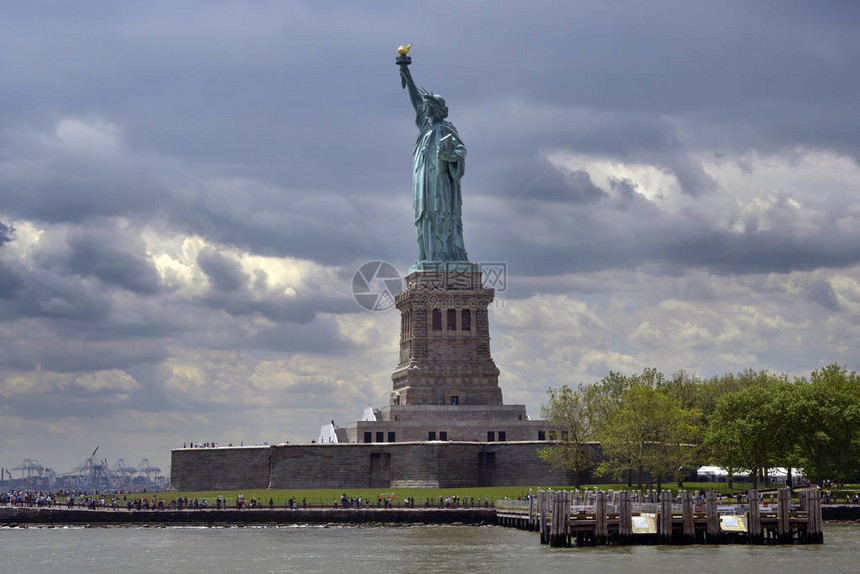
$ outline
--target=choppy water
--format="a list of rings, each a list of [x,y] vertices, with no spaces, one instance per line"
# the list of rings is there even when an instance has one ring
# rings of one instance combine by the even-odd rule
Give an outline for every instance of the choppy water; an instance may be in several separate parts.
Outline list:
[[[158,528],[58,528],[0,529],[0,572],[19,573],[63,572],[88,574],[154,572],[197,573],[267,572],[448,573],[507,573],[587,572],[612,573],[658,572],[731,573],[756,572],[780,574],[857,572],[860,564],[860,525],[825,525],[825,545],[795,546],[758,546],[612,547],[555,549],[540,545],[536,534],[498,527],[442,526],[434,527],[267,527],[201,528],[178,527]]]

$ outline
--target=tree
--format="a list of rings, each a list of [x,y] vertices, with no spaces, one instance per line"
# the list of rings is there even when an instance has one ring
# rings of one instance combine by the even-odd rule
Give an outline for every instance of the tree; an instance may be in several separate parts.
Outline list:
[[[768,370],[756,371],[751,368],[737,374],[729,373],[712,377],[701,382],[698,389],[695,406],[701,409],[706,417],[714,413],[721,397],[727,394],[741,391],[752,386],[769,387],[781,383],[788,382],[788,376],[784,374],[776,374]]]
[[[814,384],[821,384],[827,387],[836,389],[841,392],[849,393],[854,397],[860,399],[860,376],[854,371],[847,371],[847,368],[834,363],[813,371],[810,375],[810,381]]]
[[[799,418],[803,403],[803,398],[799,382],[791,383],[783,382],[769,388],[770,401],[763,407],[772,422],[771,431],[771,439],[774,451],[773,462],[776,466],[785,467],[787,471],[787,484],[791,487],[792,479],[792,469],[800,467],[800,459],[797,444],[801,430],[799,426]]]
[[[595,384],[583,385],[579,389],[584,393],[587,402],[593,410],[598,421],[605,420],[614,411],[622,406],[625,393],[637,382],[635,377],[629,377],[617,372],[610,371],[609,375],[605,377]]]
[[[628,376],[618,372],[610,371],[609,375],[594,384],[580,387],[585,394],[587,402],[594,411],[598,430],[606,425],[615,412],[623,407],[626,393],[631,388],[644,380],[653,387],[656,382],[662,382],[663,378],[655,369],[645,369],[642,376],[638,375]],[[633,467],[628,467],[623,472],[628,487],[632,486],[632,476],[631,471]]]
[[[709,425],[706,430],[703,444],[701,449],[702,459],[719,466],[725,470],[727,474],[728,489],[732,491],[734,477],[745,468],[743,460],[735,447],[739,439],[737,435],[741,430],[733,425]]]
[[[682,369],[673,374],[672,378],[663,382],[660,387],[667,395],[676,398],[680,403],[681,407],[687,409],[696,408],[698,405],[700,390],[704,382],[699,378]]]
[[[652,446],[652,458],[650,462],[650,470],[657,482],[657,489],[661,490],[662,480],[672,478],[681,485],[685,469],[689,468],[696,463],[696,448],[695,443],[699,440],[701,415],[700,410],[683,408],[680,401],[672,397],[666,397],[661,410],[657,414],[661,420],[661,432],[657,442]]]
[[[832,376],[818,376],[813,372],[813,380],[810,384],[803,381],[798,386],[800,396],[795,409],[796,440],[797,454],[805,475],[818,483],[827,478],[840,482],[851,480],[860,475],[860,394],[851,391],[856,383],[846,377],[837,380]]]
[[[695,453],[691,443],[695,440],[700,412],[694,409],[684,409],[676,398],[668,396],[646,377],[644,382],[637,382],[624,393],[620,407],[610,413],[606,420],[602,421],[598,435],[605,460],[598,466],[598,471],[604,474],[611,473],[619,477],[629,469],[637,470],[639,488],[641,489],[644,474],[647,470],[660,482],[663,478],[676,477],[680,468],[691,464]]]
[[[542,415],[549,424],[553,434],[558,440],[538,451],[539,457],[554,467],[573,472],[576,487],[580,486],[582,472],[592,467],[594,462],[592,452],[586,443],[593,440],[595,427],[594,410],[587,405],[586,395],[565,385],[558,389],[548,389],[549,399],[547,404],[542,407]]]
[[[757,488],[759,473],[764,469],[772,467],[776,451],[774,447],[776,422],[768,405],[772,400],[770,391],[762,386],[750,386],[740,391],[729,393],[719,399],[714,413],[709,417],[704,440],[704,452],[710,454],[711,462],[726,469],[749,469],[755,487]]]

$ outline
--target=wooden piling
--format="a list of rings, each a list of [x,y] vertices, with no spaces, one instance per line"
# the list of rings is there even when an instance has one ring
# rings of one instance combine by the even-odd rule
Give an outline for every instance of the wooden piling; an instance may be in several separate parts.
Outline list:
[[[549,492],[545,491],[539,491],[539,498],[538,503],[539,509],[538,526],[539,536],[541,544],[545,544],[548,543],[549,539],[547,528],[547,522],[548,500]]]
[[[748,491],[749,510],[747,517],[748,542],[751,544],[762,544],[763,541],[758,490],[752,489]]]
[[[551,512],[551,501],[552,491],[546,491],[543,503],[544,510],[542,523],[543,522],[542,528],[543,534],[543,544],[549,544],[549,532]]]
[[[627,545],[632,543],[632,505],[630,492],[626,491],[620,491],[619,496],[619,544]]]
[[[594,543],[598,545],[605,545],[608,539],[607,503],[606,498],[606,494],[601,490],[597,495],[595,514],[595,522]]]
[[[790,542],[792,538],[790,519],[790,488],[779,488],[777,491],[777,539],[779,543],[783,543]]]
[[[664,490],[660,495],[660,510],[657,527],[658,533],[658,544],[672,544],[672,499],[671,492]]]
[[[717,496],[715,490],[706,491],[705,510],[707,514],[706,543],[711,544],[715,544],[719,543],[720,533],[720,521],[717,509]]]
[[[817,488],[806,491],[807,523],[807,543],[823,543],[822,515],[821,514],[821,490]]]
[[[529,531],[533,531],[533,522],[534,500],[534,495],[532,489],[529,489],[529,502],[528,515],[526,523],[526,527]]]
[[[564,495],[563,516],[563,525],[564,545],[567,547],[571,546],[571,534],[572,530],[571,525],[571,511],[572,495],[570,491],[565,491]]]
[[[546,519],[547,524],[545,528],[545,544],[551,544],[554,531],[554,518],[553,514],[554,508],[555,492],[550,490],[547,494],[546,508],[547,506]]]
[[[570,547],[570,503],[571,497],[569,491],[561,491],[557,509],[560,516],[558,538],[558,546],[565,547]]]
[[[551,494],[552,506],[550,537],[549,543],[551,547],[564,547],[569,546],[569,534],[570,497],[568,491],[558,491]]]
[[[746,536],[742,536],[742,529],[734,525],[726,528],[732,533],[723,534],[715,491],[706,491],[704,504],[706,528],[701,528],[696,519],[699,499],[690,492],[681,490],[678,497],[681,510],[680,522],[673,514],[671,491],[660,492],[655,534],[634,535],[633,520],[633,503],[636,493],[631,491],[582,493],[586,502],[593,503],[586,516],[571,513],[571,503],[580,496],[574,491],[539,490],[530,494],[528,502],[499,502],[497,510],[498,525],[528,528],[532,525],[540,534],[540,542],[556,547],[571,546],[575,536],[577,546],[614,544],[661,544],[704,542],[709,544],[745,542],[752,544],[773,543],[803,543],[814,544],[823,542],[820,489],[813,489],[800,493],[803,508],[807,510],[791,516],[790,489],[779,489],[775,508],[777,519],[771,513],[764,519],[760,510],[758,490],[750,490],[747,495],[749,509],[746,515]],[[609,500],[617,501],[618,525],[609,518]]]
[[[681,491],[680,494],[682,510],[682,542],[685,544],[691,544],[695,542],[694,504],[690,491]]]

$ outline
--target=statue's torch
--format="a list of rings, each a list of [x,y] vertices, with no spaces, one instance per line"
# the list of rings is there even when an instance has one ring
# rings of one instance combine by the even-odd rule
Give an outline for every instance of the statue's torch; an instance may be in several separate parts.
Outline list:
[[[413,44],[410,43],[409,45],[401,45],[398,49],[398,55],[395,61],[396,64],[400,67],[402,71],[408,71],[408,66],[412,63],[411,57],[408,56],[408,53],[411,48]],[[401,79],[403,89],[406,87],[406,78],[403,75]]]

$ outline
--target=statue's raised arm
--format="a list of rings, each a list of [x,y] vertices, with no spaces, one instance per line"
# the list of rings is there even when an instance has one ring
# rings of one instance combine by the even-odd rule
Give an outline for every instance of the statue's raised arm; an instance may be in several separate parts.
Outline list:
[[[416,113],[420,113],[422,108],[422,99],[421,94],[416,87],[409,68],[409,64],[411,64],[411,59],[408,55],[409,50],[412,46],[412,43],[407,46],[401,45],[398,50],[399,55],[395,61],[399,66],[401,78],[401,83],[402,87],[408,90],[412,104],[415,109]]]

